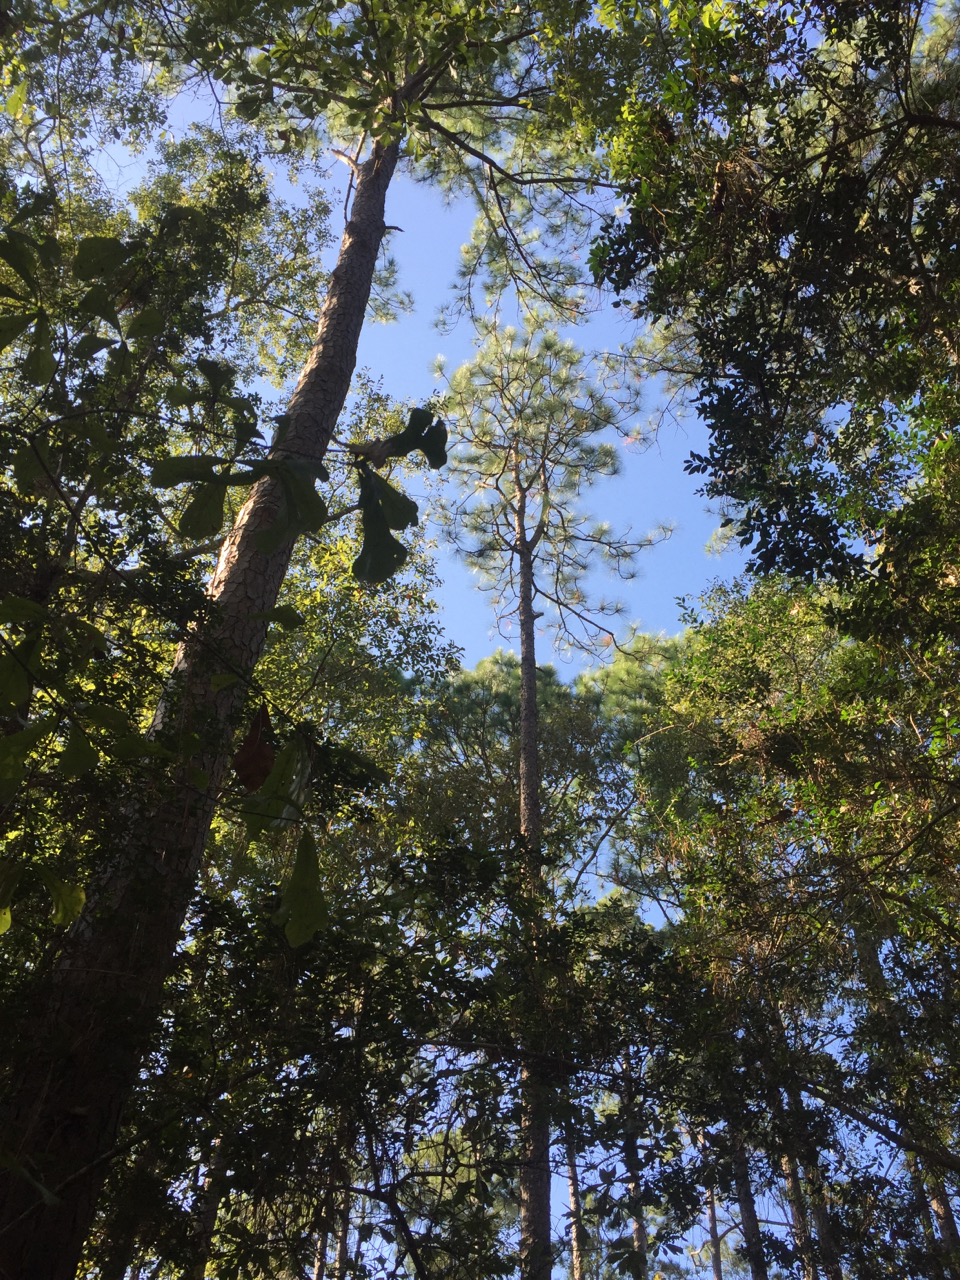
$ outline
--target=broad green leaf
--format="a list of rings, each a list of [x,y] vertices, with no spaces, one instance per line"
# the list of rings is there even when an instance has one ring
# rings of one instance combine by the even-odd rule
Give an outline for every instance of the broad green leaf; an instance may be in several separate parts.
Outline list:
[[[299,839],[293,870],[283,892],[281,906],[273,917],[274,924],[283,925],[288,944],[294,948],[307,944],[327,922],[329,913],[326,897],[321,886],[316,844],[312,833],[306,828]]]
[[[391,485],[384,479],[375,473],[368,471],[362,475],[360,500],[362,509],[367,501],[378,503],[389,528],[393,530],[400,530],[417,525],[419,517],[417,504],[406,495]]]
[[[301,464],[287,460],[278,473],[291,507],[290,516],[292,531],[301,532],[313,532],[321,528],[326,521],[328,513],[327,504],[315,488],[315,469],[306,464]]]
[[[163,316],[157,308],[148,306],[132,318],[126,329],[125,336],[126,341],[135,338],[155,336],[164,331],[165,323]]]
[[[153,465],[150,475],[151,484],[157,487],[174,487],[186,482],[209,481],[214,478],[216,467],[221,464],[222,459],[211,456],[187,455],[162,459]]]
[[[115,330],[120,333],[121,327],[114,300],[111,296],[102,282],[96,282],[86,293],[78,304],[78,310],[83,315],[90,315],[104,320]]]
[[[77,360],[87,361],[104,349],[113,346],[115,340],[101,337],[95,334],[84,334],[74,345],[72,353]]]
[[[85,893],[82,887],[61,880],[44,867],[35,868],[47,889],[53,902],[53,922],[58,925],[66,926],[72,923],[80,914],[85,902]]]
[[[0,804],[7,804],[14,798],[26,774],[29,755],[39,742],[50,734],[56,726],[56,716],[50,714],[35,721],[20,732],[4,736],[0,741]]]
[[[13,90],[7,98],[4,105],[4,110],[6,114],[14,118],[19,118],[27,99],[28,87],[28,81],[23,79]]]
[[[385,441],[387,457],[405,457],[415,450],[422,451],[431,469],[439,469],[447,462],[446,446],[448,437],[447,429],[439,419],[435,420],[432,412],[424,408],[415,408],[410,413],[407,425],[403,431],[389,438]]]
[[[7,347],[23,333],[36,318],[35,312],[31,314],[5,315],[0,316],[0,352]]]
[[[49,322],[45,314],[40,313],[35,324],[32,344],[22,363],[23,376],[34,386],[45,386],[52,378],[56,370],[56,362],[51,345],[51,334]]]
[[[45,621],[49,616],[49,610],[46,606],[20,596],[12,595],[6,595],[0,602],[0,621],[7,622],[19,622],[24,623]]]
[[[0,859],[0,934],[5,933],[10,927],[12,918],[11,909],[13,893],[24,869],[23,865],[8,859]]]
[[[208,383],[215,394],[231,385],[235,379],[235,371],[227,364],[200,356],[195,362],[198,369]]]
[[[120,737],[110,746],[110,753],[114,758],[122,760],[129,760],[147,757],[172,759],[176,753],[154,740],[138,733],[130,733]]]
[[[178,522],[179,533],[187,539],[202,539],[214,536],[220,532],[224,521],[225,485],[217,482],[209,482],[201,486],[192,496]]]
[[[281,829],[292,822],[300,820],[309,790],[311,767],[310,745],[304,739],[297,737],[278,751],[273,768],[260,790],[246,797],[241,813],[247,827],[248,839],[268,829]]]
[[[78,279],[85,280],[111,276],[121,267],[130,253],[130,249],[122,241],[113,237],[96,236],[86,238],[79,243],[74,260],[74,274]]]
[[[33,684],[35,663],[39,655],[40,645],[39,633],[33,631],[11,647],[4,647],[0,653],[0,714],[9,714],[17,711],[29,699]]]
[[[99,753],[89,740],[86,734],[79,725],[74,724],[71,727],[65,747],[59,758],[57,767],[63,778],[70,779],[81,776],[97,766],[100,759]]]
[[[263,617],[270,622],[277,622],[285,631],[293,631],[303,626],[305,621],[303,616],[293,605],[285,604],[259,615]]]
[[[393,536],[379,503],[372,503],[362,509],[363,541],[361,551],[353,563],[352,573],[357,580],[372,584],[385,582],[404,564],[408,555],[407,549]]]
[[[131,728],[129,718],[120,708],[106,704],[85,705],[82,710],[83,718],[96,726],[115,733],[129,733]]]
[[[35,252],[35,245],[30,238],[9,230],[4,237],[0,238],[0,258],[35,292],[38,286],[35,266],[31,250]]]

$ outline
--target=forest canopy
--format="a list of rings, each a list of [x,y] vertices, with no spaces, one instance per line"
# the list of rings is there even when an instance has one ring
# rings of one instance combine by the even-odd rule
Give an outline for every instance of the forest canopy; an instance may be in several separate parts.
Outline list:
[[[957,1279],[958,8],[944,3],[522,2],[10,1],[0,9],[0,932],[4,1045],[0,1055],[0,1280],[349,1280],[606,1280],[708,1275],[762,1280]],[[646,433],[641,391],[680,406],[706,430],[686,465],[747,557],[745,573],[690,600],[676,636],[632,628],[602,579],[629,580],[665,529],[640,536],[601,517],[627,442]],[[425,184],[439,211],[457,200],[474,219],[444,313],[473,336],[473,355],[414,404],[356,358],[366,323],[407,314],[407,277],[387,249],[398,174]],[[440,622],[437,539],[464,558],[514,646],[466,668]],[[623,317],[621,349],[592,350],[591,307]],[[350,174],[344,209],[326,180],[331,156]],[[581,652],[576,678],[551,665],[552,644]],[[137,175],[118,189],[105,168],[119,154]]]

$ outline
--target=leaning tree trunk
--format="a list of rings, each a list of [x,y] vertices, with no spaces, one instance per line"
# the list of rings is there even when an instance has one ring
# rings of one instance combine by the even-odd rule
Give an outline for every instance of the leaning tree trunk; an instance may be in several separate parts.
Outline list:
[[[125,1104],[159,1013],[164,983],[170,970],[203,857],[209,827],[229,756],[232,732],[246,682],[262,651],[266,636],[265,613],[274,606],[288,566],[294,538],[265,553],[259,535],[283,518],[283,489],[273,477],[264,477],[253,489],[225,543],[210,588],[211,620],[198,626],[181,647],[157,722],[157,734],[197,737],[196,753],[170,777],[159,773],[136,794],[118,820],[115,844],[85,909],[34,992],[32,1021],[21,1033],[19,1064],[2,1131],[6,1171],[0,1193],[0,1278],[6,1280],[72,1280],[94,1213]],[[289,404],[287,432],[275,443],[272,456],[321,462],[349,389],[376,261],[384,230],[385,195],[397,160],[398,145],[379,146],[357,171],[354,202],[320,318],[314,347]],[[213,679],[226,673],[241,677],[230,688]]]
[[[539,944],[539,900],[542,887],[541,861],[543,828],[540,792],[539,726],[537,701],[533,556],[537,535],[530,539],[526,527],[526,497],[515,458],[515,547],[518,558],[518,603],[520,648],[519,767],[519,825],[523,847],[525,890],[531,900],[529,939],[531,959],[536,969]],[[520,1248],[522,1280],[552,1280],[550,1133],[552,1090],[544,1075],[544,1052],[538,1025],[522,1047],[523,1062],[521,1076]],[[532,1004],[541,1013],[540,989],[535,979],[532,985]]]

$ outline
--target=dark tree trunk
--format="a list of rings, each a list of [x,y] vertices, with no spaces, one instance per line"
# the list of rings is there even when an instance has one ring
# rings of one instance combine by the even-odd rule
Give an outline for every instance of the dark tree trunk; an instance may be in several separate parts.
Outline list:
[[[230,752],[232,732],[245,684],[262,651],[267,630],[264,616],[277,599],[293,547],[293,538],[266,554],[257,537],[283,514],[283,491],[277,480],[266,476],[254,487],[226,541],[210,587],[211,621],[197,628],[181,648],[156,726],[158,735],[196,734],[200,744],[190,763],[170,778],[157,773],[119,817],[115,847],[105,853],[105,870],[55,961],[37,981],[33,1020],[21,1037],[19,1066],[4,1117],[4,1147],[21,1168],[6,1171],[0,1190],[0,1278],[11,1280],[72,1280],[93,1215],[125,1105],[153,1029],[203,856],[210,823]],[[319,322],[316,343],[288,406],[289,426],[272,454],[321,462],[348,392],[383,231],[385,196],[396,163],[397,145],[374,150],[357,174],[353,208]],[[215,692],[211,678],[224,672],[241,676],[238,684]],[[38,1181],[57,1197],[53,1204],[37,1192]]]
[[[744,1249],[750,1268],[752,1280],[769,1280],[763,1243],[756,1211],[746,1152],[739,1138],[735,1137],[732,1149],[732,1165],[741,1221],[741,1230],[744,1243]]]
[[[648,1280],[648,1237],[643,1205],[641,1201],[640,1162],[636,1132],[627,1133],[623,1146],[625,1165],[628,1177],[628,1187],[631,1200],[631,1213],[633,1256],[630,1261],[629,1274],[632,1280]]]
[[[784,1155],[781,1160],[792,1221],[792,1231],[802,1263],[804,1280],[818,1280],[818,1273],[814,1258],[813,1244],[809,1228],[807,1207],[797,1162],[792,1156]]]

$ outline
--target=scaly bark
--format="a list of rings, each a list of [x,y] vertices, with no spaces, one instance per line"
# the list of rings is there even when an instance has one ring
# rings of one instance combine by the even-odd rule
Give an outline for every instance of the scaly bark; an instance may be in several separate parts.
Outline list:
[[[125,1104],[154,1025],[204,852],[208,831],[230,752],[231,735],[246,678],[252,673],[267,637],[264,613],[273,608],[288,566],[294,539],[265,554],[257,536],[283,516],[283,489],[273,477],[264,477],[253,489],[225,543],[209,590],[212,620],[192,633],[178,654],[156,731],[196,733],[200,745],[190,762],[170,778],[157,774],[118,816],[117,838],[105,870],[55,961],[40,975],[33,1001],[34,1019],[22,1038],[19,1067],[5,1115],[4,1148],[21,1168],[6,1171],[0,1191],[0,1277],[6,1280],[72,1280],[92,1218]],[[357,171],[353,208],[319,321],[316,342],[288,406],[289,426],[272,455],[321,462],[347,395],[385,223],[385,196],[397,159],[397,145],[379,146]],[[213,690],[211,677],[226,672],[242,677],[232,688]],[[37,1180],[57,1196],[56,1203],[45,1202],[37,1190]]]

